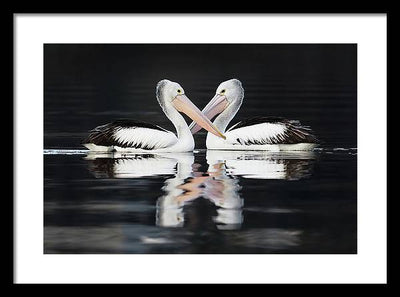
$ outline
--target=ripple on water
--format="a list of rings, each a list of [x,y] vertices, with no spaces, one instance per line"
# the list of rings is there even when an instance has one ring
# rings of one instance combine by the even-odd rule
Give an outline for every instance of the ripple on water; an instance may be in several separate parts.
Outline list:
[[[43,154],[46,155],[78,155],[85,154],[89,151],[87,150],[67,149],[44,149]]]

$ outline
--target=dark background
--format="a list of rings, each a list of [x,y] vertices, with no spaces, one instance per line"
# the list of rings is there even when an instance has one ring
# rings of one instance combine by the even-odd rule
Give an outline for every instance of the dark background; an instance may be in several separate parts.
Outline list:
[[[166,78],[180,83],[188,96],[201,110],[213,96],[220,82],[232,78],[241,79],[245,92],[245,98],[242,107],[231,124],[250,116],[279,116],[300,120],[303,124],[311,126],[326,148],[357,147],[357,46],[353,44],[44,44],[44,148],[82,148],[79,143],[87,134],[88,130],[119,118],[130,118],[150,122],[174,131],[174,127],[164,115],[155,99],[155,86],[159,80]],[[196,148],[205,148],[205,130],[195,135]]]

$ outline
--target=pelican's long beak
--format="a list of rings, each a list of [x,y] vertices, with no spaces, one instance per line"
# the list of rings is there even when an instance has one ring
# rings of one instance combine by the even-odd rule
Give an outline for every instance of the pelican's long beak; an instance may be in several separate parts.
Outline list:
[[[172,102],[173,106],[180,112],[184,113],[200,126],[208,131],[221,138],[226,139],[226,138],[211,122],[189,99],[189,98],[184,95],[177,95]]]
[[[224,111],[228,104],[228,102],[225,95],[216,94],[210,101],[202,111],[203,115],[209,119],[210,121],[215,116],[219,114],[223,111]],[[192,134],[194,134],[203,128],[198,124],[196,122],[192,122],[190,126],[189,127],[191,130]]]

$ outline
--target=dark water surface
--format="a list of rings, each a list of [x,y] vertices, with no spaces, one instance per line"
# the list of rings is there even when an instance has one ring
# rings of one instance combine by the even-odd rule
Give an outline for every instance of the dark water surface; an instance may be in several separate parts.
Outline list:
[[[102,45],[46,44],[44,50],[44,253],[357,253],[357,46],[349,44],[328,45],[222,45]],[[179,82],[190,99],[202,109],[213,96],[219,83],[233,77],[240,79],[245,90],[243,105],[231,124],[250,116],[279,116],[300,120],[303,124],[311,126],[322,143],[316,151],[307,153],[278,153],[206,151],[204,130],[195,135],[196,149],[195,153],[151,155],[89,155],[79,143],[92,128],[119,118],[128,118],[151,122],[173,131],[173,127],[161,110],[155,98],[155,83],[164,78]]]
[[[356,158],[354,149],[332,152],[278,153],[203,151],[195,153],[120,156],[116,155],[61,155],[49,150],[45,156],[45,253],[356,253]]]

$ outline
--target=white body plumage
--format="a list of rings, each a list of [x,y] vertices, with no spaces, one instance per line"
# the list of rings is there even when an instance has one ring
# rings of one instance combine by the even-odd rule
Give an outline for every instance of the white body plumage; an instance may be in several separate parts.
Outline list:
[[[183,137],[178,138],[174,133],[166,130],[162,131],[154,129],[141,127],[133,127],[120,128],[111,136],[114,141],[114,144],[109,146],[97,145],[93,143],[87,143],[83,145],[92,151],[103,152],[108,152],[112,151],[132,153],[145,153],[150,151],[155,153],[170,152],[184,152],[193,151],[195,144],[193,138],[186,135]]]
[[[185,96],[183,88],[177,83],[164,79],[157,84],[156,91],[156,97],[163,111],[176,128],[177,135],[158,126],[148,123],[129,120],[119,120],[97,127],[91,131],[89,136],[81,143],[90,150],[100,152],[118,151],[121,152],[144,153],[153,152],[157,153],[170,152],[188,152],[194,149],[194,140],[190,130],[185,120],[180,112],[184,113],[204,128],[212,133],[220,137],[224,137],[189,99]]]
[[[226,140],[220,139],[209,133],[207,134],[206,145],[208,149],[219,150],[262,150],[274,152],[285,151],[305,151],[312,150],[316,147],[316,143],[298,143],[294,144],[278,143],[272,143],[275,142],[284,141],[285,133],[287,132],[287,128],[283,125],[270,123],[262,123],[241,128],[230,130],[224,133]],[[270,144],[256,144],[261,141],[268,142],[273,142]]]
[[[234,117],[240,108],[244,97],[244,90],[240,81],[236,79],[232,79],[219,84],[215,95],[203,110],[204,115],[211,119],[216,116],[213,124],[225,135],[226,139],[218,139],[208,132],[206,143],[208,149],[221,150],[247,150],[282,151],[296,151],[311,150],[317,146],[317,141],[309,127],[301,125],[299,121],[289,120],[276,117],[259,117],[247,119],[236,124],[230,128],[225,132],[228,125]],[[192,133],[199,131],[202,128],[194,122],[190,126]]]

